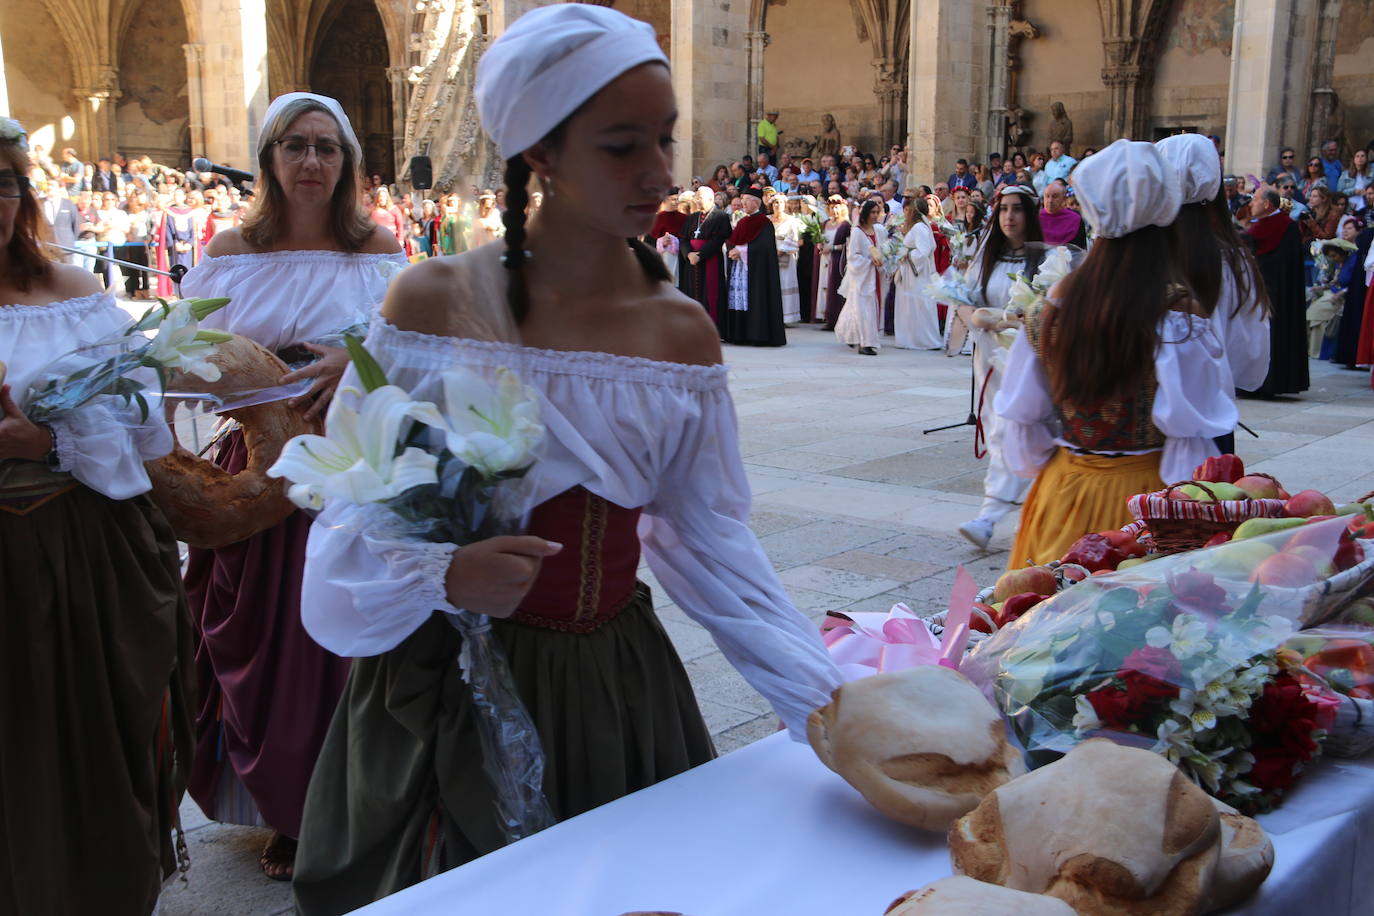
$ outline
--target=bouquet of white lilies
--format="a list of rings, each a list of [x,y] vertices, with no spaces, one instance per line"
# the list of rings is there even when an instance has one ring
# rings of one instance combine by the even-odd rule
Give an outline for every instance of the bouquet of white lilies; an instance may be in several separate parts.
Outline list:
[[[151,369],[155,374],[165,395],[170,372],[178,369],[210,382],[220,378],[220,368],[209,360],[218,345],[232,336],[218,331],[199,329],[199,322],[228,303],[228,298],[194,299],[160,301],[118,334],[83,346],[59,358],[40,375],[41,382],[34,385],[24,413],[35,422],[47,421],[64,412],[74,410],[101,396],[118,396],[128,403],[137,403],[145,423],[151,410],[145,392],[148,386],[134,375],[139,370]]]
[[[492,381],[458,365],[441,373],[445,407],[414,399],[404,389],[388,383],[383,370],[355,337],[345,341],[364,391],[342,390],[328,410],[325,435],[300,435],[288,441],[268,475],[289,479],[288,496],[302,508],[319,509],[330,503],[378,506],[387,513],[387,529],[411,540],[462,545],[523,529],[522,481],[534,464],[534,452],[544,436],[536,394],[511,369],[497,369]],[[494,789],[503,828],[509,841],[525,837],[554,823],[542,791],[544,760],[536,730],[516,691],[503,652],[491,633],[489,617],[461,609],[447,618],[463,637],[458,663],[477,707],[485,772]]]
[[[1047,253],[1033,279],[1027,280],[1024,275],[1017,273],[1011,275],[1012,283],[1005,315],[1009,319],[1022,319],[1061,280],[1071,272],[1074,266],[1073,252],[1067,246],[1057,246]]]

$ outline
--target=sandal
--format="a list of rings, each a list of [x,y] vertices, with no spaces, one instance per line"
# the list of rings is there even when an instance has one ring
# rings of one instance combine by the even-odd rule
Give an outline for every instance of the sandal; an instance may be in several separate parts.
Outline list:
[[[274,832],[260,856],[259,863],[265,876],[272,880],[283,881],[291,881],[293,877],[297,845],[296,839]]]

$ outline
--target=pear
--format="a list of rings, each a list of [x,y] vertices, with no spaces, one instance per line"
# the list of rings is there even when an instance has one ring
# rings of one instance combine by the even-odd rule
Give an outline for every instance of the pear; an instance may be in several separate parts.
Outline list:
[[[1308,520],[1305,518],[1252,518],[1241,523],[1236,529],[1232,537],[1232,542],[1243,540],[1303,525]]]

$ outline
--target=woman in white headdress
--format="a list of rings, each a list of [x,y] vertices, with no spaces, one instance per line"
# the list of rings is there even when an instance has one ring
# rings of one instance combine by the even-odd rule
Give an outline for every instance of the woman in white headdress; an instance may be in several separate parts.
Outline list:
[[[802,224],[799,217],[800,211],[801,195],[789,195],[785,197],[780,194],[773,199],[770,217],[774,223],[779,265],[779,278],[783,308],[783,323],[792,324],[799,322],[801,317],[800,292],[798,277],[798,258],[802,240]]]
[[[202,323],[247,337],[275,352],[293,369],[281,382],[310,384],[292,403],[308,417],[323,417],[347,359],[342,332],[365,333],[385,290],[389,273],[406,264],[394,234],[373,222],[359,204],[363,154],[349,122],[336,100],[306,92],[279,96],[268,109],[258,143],[258,191],[252,215],[237,228],[215,234],[202,262],[187,274],[181,286],[185,295],[230,297],[231,303]],[[197,649],[200,691],[197,715],[197,759],[189,790],[209,818],[229,823],[270,826],[275,832],[260,860],[267,877],[289,880],[308,781],[350,664],[312,641],[301,626],[300,589],[310,517],[297,511],[279,525],[225,548],[192,550],[184,581],[202,638]],[[241,432],[232,431],[221,440],[214,461],[232,473],[246,466],[247,450]]]
[[[1003,424],[1003,459],[1012,472],[1036,479],[1026,500],[1010,560],[1012,567],[1058,559],[1081,535],[1120,527],[1131,520],[1124,505],[1129,496],[1162,488],[1164,480],[1188,479],[1195,465],[1218,452],[1212,438],[1233,430],[1237,417],[1231,374],[1219,339],[1170,255],[1168,228],[1178,215],[1181,197],[1176,171],[1152,144],[1120,140],[1079,164],[1071,179],[1084,214],[1097,237],[1084,262],[1050,291],[1050,299],[1026,314],[1024,333],[1014,342],[995,408]]]
[[[647,232],[670,185],[676,106],[668,66],[651,27],[602,6],[557,3],[524,15],[485,51],[475,89],[483,123],[507,162],[506,244],[420,263],[395,282],[366,344],[391,380],[421,399],[444,403],[443,372],[457,365],[484,373],[511,367],[537,394],[546,435],[527,480],[533,510],[527,534],[464,545],[407,543],[366,528],[367,510],[328,502],[312,534],[304,610],[306,626],[323,645],[355,659],[350,682],[312,780],[294,888],[298,907],[308,916],[349,910],[505,844],[482,759],[473,700],[456,667],[462,638],[445,617],[460,608],[488,615],[541,742],[545,760],[543,790],[556,818],[570,817],[707,761],[714,752],[685,671],[635,574],[641,551],[670,598],[713,635],[726,656],[773,705],[796,739],[804,740],[806,718],[841,680],[814,627],[791,603],[748,525],[749,496],[717,330],[701,305],[672,289],[658,253],[634,239]],[[532,173],[545,190],[545,204],[527,229],[524,206]]]
[[[501,240],[505,231],[502,220],[502,212],[498,207],[495,193],[487,189],[478,196],[478,209],[472,232],[472,248],[491,242]]]

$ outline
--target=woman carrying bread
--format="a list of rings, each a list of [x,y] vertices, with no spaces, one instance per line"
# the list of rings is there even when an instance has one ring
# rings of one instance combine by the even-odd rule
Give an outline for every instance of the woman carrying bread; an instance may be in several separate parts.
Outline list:
[[[1058,559],[1079,536],[1127,524],[1126,499],[1135,494],[1160,489],[1164,482],[1188,479],[1197,463],[1218,452],[1212,438],[1233,431],[1237,418],[1231,375],[1220,340],[1182,280],[1181,268],[1171,257],[1167,228],[1176,218],[1182,197],[1176,170],[1152,144],[1120,140],[1078,165],[1071,179],[1083,212],[1098,238],[1085,259],[1025,318],[1025,332],[1015,341],[995,407],[1003,424],[1003,457],[1011,471],[1035,480],[1026,501],[1009,562],[1012,567]]]
[[[120,333],[131,320],[88,270],[51,262],[40,243],[41,207],[28,186],[27,137],[18,122],[0,118],[0,611],[0,723],[7,746],[0,765],[0,913],[145,916],[154,910],[162,884],[184,860],[184,846],[173,840],[191,759],[192,625],[182,590],[178,549],[171,527],[147,494],[152,485],[142,463],[169,453],[173,440],[165,422],[116,396],[99,397],[41,427],[23,413],[30,389],[48,364],[71,351]]]
[[[224,823],[270,826],[275,832],[259,862],[269,878],[289,880],[308,780],[348,672],[348,661],[321,648],[306,633],[300,622],[301,579],[311,518],[298,511],[274,527],[219,549],[193,549],[184,581],[202,636],[196,652],[198,672],[197,759],[189,790],[207,816]],[[307,93],[289,93],[270,104],[258,142],[258,193],[252,215],[238,228],[215,234],[202,261],[182,283],[184,295],[227,297],[232,301],[204,323],[254,340],[297,369],[282,377],[283,384],[308,380],[310,387],[291,403],[308,417],[322,417],[347,359],[339,332],[352,328],[363,335],[386,289],[387,273],[407,264],[394,235],[373,223],[360,205],[361,149],[345,114],[334,99]],[[231,474],[243,470],[249,455],[241,432],[235,430],[222,439],[213,460]]]
[[[804,741],[806,719],[841,681],[812,624],[792,606],[747,523],[750,500],[717,329],[700,304],[672,289],[657,253],[631,240],[647,231],[670,184],[676,109],[668,65],[651,28],[611,9],[579,3],[538,8],[518,20],[483,54],[475,91],[482,122],[506,160],[505,242],[411,267],[393,284],[366,344],[391,381],[418,399],[443,403],[442,371],[458,364],[484,374],[506,366],[537,392],[545,436],[527,480],[535,507],[525,536],[496,538],[464,546],[403,543],[367,526],[367,508],[327,503],[311,538],[303,611],[306,628],[327,648],[356,661],[311,783],[294,885],[298,908],[307,916],[345,912],[504,845],[478,743],[472,697],[456,669],[461,637],[444,617],[459,608],[489,615],[545,755],[544,793],[558,819],[570,817],[710,760],[714,750],[684,669],[653,609],[649,590],[634,578],[641,550],[671,599],[711,632],[728,658],[772,704],[794,736]],[[526,191],[532,172],[545,191],[545,203],[527,227]],[[350,368],[342,389],[357,385]]]

